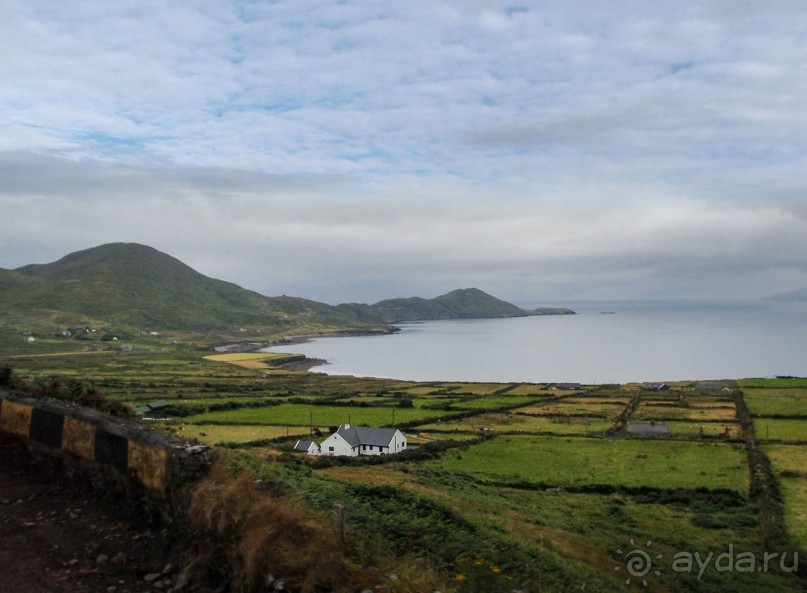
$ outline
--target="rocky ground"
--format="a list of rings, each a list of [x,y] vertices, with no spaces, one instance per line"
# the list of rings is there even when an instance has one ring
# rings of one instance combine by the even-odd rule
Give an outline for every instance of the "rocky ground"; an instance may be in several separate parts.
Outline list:
[[[0,436],[0,571],[0,593],[142,593],[160,591],[178,591],[187,588],[179,568],[181,553],[170,532],[156,523],[138,504],[116,493],[98,493],[84,478],[68,476],[60,465],[40,459],[15,440]]]

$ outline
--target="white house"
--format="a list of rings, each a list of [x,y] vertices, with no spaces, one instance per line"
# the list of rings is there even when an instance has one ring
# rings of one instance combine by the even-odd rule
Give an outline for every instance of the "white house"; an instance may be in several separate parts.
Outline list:
[[[339,427],[337,431],[325,439],[319,446],[319,451],[310,454],[328,456],[347,456],[395,454],[407,449],[407,438],[400,430],[393,428],[381,428],[361,426],[352,426],[348,423]]]

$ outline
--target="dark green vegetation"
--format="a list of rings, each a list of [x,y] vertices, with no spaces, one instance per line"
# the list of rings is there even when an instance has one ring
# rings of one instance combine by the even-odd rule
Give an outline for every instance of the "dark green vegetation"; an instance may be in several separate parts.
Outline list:
[[[73,253],[54,263],[29,265],[13,270],[0,269],[0,349],[7,346],[17,351],[50,352],[83,348],[109,348],[113,342],[124,342],[130,347],[145,348],[163,344],[166,338],[207,347],[222,342],[276,341],[290,335],[392,331],[388,323],[395,320],[510,317],[537,314],[573,313],[562,309],[523,310],[476,289],[458,290],[434,299],[399,299],[371,305],[356,304],[333,306],[297,297],[268,297],[227,282],[206,277],[174,258],[145,245],[116,243]]]
[[[78,379],[116,401],[133,405],[167,399],[169,418],[160,422],[164,429],[218,444],[232,472],[248,472],[265,490],[295,503],[328,524],[336,504],[344,505],[347,533],[344,549],[352,565],[380,567],[383,574],[396,574],[389,590],[419,592],[598,591],[645,590],[639,578],[626,585],[628,551],[647,548],[659,572],[644,575],[649,590],[667,592],[788,592],[805,590],[804,581],[779,567],[780,554],[805,545],[804,510],[807,506],[807,437],[782,443],[766,439],[758,424],[765,419],[807,423],[807,417],[767,418],[753,415],[782,410],[780,398],[799,410],[807,389],[794,379],[727,384],[728,392],[702,392],[689,383],[673,384],[668,392],[641,391],[638,386],[585,386],[578,390],[563,390],[547,384],[422,383],[316,375],[255,366],[255,356],[228,355],[209,361],[187,347],[156,351],[106,352],[0,359],[15,366],[14,378],[35,391],[59,377],[60,385]],[[399,456],[353,459],[313,458],[290,452],[297,437],[321,439],[336,423],[365,421],[401,427],[420,448]],[[734,554],[778,554],[767,571],[716,570],[715,557],[730,548]],[[668,438],[631,438],[626,433],[626,422],[655,420],[679,425]],[[675,555],[696,553],[713,558],[703,572],[672,570]]]
[[[306,323],[351,328],[361,325],[350,315],[334,307],[300,298],[286,297],[267,297],[230,283],[206,277],[174,258],[144,245],[119,243],[105,245],[71,254],[54,263],[0,271],[0,308],[3,312],[2,325],[22,323],[36,328],[48,321],[54,322],[53,330],[73,329],[79,336],[85,326],[130,331],[139,336],[139,331],[196,330],[248,327],[260,328],[260,333],[271,334]]]
[[[349,312],[363,319],[381,321],[389,323],[404,321],[412,321],[446,319],[494,318],[521,317],[531,315],[564,314],[574,314],[572,310],[559,308],[545,308],[534,310],[524,310],[512,304],[496,298],[478,289],[477,288],[459,289],[432,299],[416,297],[390,299],[381,301],[373,305],[355,304],[340,304],[339,308]]]

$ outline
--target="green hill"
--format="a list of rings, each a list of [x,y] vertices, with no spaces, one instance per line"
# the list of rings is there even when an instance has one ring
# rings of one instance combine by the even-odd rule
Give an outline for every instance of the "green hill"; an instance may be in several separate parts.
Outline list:
[[[536,310],[526,310],[492,296],[476,288],[469,288],[456,290],[432,299],[426,299],[418,297],[400,298],[384,300],[372,305],[347,304],[338,306],[356,317],[367,320],[374,319],[388,323],[403,321],[438,320],[447,319],[479,319],[521,317],[532,315],[573,314],[569,309],[544,308]]]
[[[268,297],[227,282],[207,277],[177,259],[148,246],[131,243],[112,243],[73,253],[53,263],[28,265],[14,270],[0,269],[0,324],[7,328],[48,330],[87,326],[148,331],[185,330],[199,331],[256,328],[264,335],[331,330],[364,330],[397,321],[516,317],[539,314],[564,314],[573,312],[565,309],[524,310],[474,288],[457,290],[432,299],[416,297],[384,300],[373,305],[351,304],[333,306],[297,297]]]
[[[106,325],[129,325],[145,329],[178,329],[195,330],[216,329],[237,326],[254,326],[282,328],[313,324],[353,328],[359,322],[348,313],[330,305],[293,297],[267,297],[233,284],[204,276],[180,261],[148,246],[128,243],[114,243],[73,253],[56,262],[43,265],[30,265],[14,270],[0,270],[0,307],[9,315],[23,319],[58,318],[60,323],[96,321]]]

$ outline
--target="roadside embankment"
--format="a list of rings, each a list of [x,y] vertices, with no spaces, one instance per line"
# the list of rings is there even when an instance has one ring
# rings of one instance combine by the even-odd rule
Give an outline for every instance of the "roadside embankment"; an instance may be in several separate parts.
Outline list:
[[[106,415],[96,410],[53,399],[25,397],[0,389],[0,432],[19,438],[31,448],[82,466],[92,472],[115,481],[126,490],[156,502],[170,502],[172,494],[183,486],[194,482],[207,471],[211,463],[210,453],[207,447],[177,439],[136,422]]]

